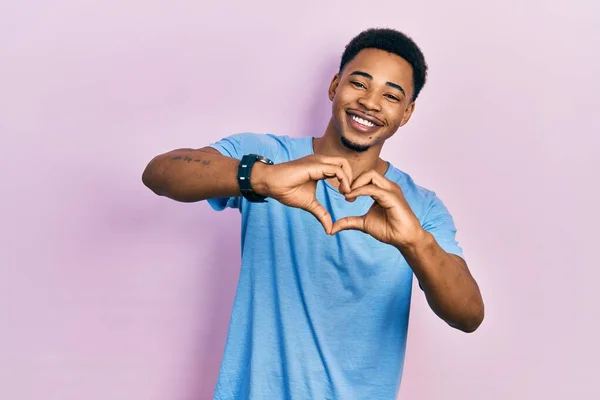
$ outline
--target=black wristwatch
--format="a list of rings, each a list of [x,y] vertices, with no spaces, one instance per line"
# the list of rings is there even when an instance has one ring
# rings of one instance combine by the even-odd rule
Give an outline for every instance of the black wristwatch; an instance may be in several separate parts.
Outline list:
[[[250,179],[252,168],[255,162],[261,162],[268,165],[273,165],[273,161],[263,156],[254,154],[243,155],[238,168],[238,175],[237,175],[239,187],[242,194],[249,202],[266,202],[266,197],[265,197],[254,192]]]

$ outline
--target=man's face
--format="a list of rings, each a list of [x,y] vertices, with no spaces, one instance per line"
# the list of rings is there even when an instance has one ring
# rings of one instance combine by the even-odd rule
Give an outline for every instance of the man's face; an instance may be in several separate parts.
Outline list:
[[[345,66],[341,74],[335,76],[330,86],[329,97],[332,102],[332,109],[334,124],[345,146],[356,151],[365,151],[374,146],[381,145],[409,120],[415,104],[411,101],[413,93],[413,72],[412,67],[407,61],[400,57],[382,50],[369,48],[359,52],[356,57]]]

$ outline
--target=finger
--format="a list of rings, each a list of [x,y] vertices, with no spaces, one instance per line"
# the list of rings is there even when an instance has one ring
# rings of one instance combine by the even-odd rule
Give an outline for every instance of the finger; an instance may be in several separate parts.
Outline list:
[[[313,215],[320,222],[324,228],[327,234],[331,234],[331,229],[332,231],[333,224],[331,216],[325,208],[318,202],[318,201],[314,200],[304,209]]]
[[[370,185],[363,186],[353,190],[349,193],[345,195],[346,199],[349,200],[355,199],[360,196],[369,196],[373,198],[378,204],[385,208],[390,208],[396,206],[396,201],[395,193],[389,191],[381,188],[373,184],[368,184]]]
[[[346,173],[349,179],[350,183],[351,185],[354,179],[352,169],[348,160],[342,157],[330,157],[324,156],[320,159],[324,162],[330,164],[339,165]]]
[[[327,178],[337,177],[340,183],[340,192],[345,193],[349,193],[351,190],[351,183],[350,179],[345,171],[340,166],[332,164],[323,163],[316,165],[313,175],[310,177],[314,180],[318,180],[322,179]]]
[[[346,230],[357,230],[365,232],[364,217],[352,216],[354,217],[345,217],[338,220],[334,223],[332,228],[331,235],[333,235],[341,231]]]
[[[352,186],[352,190],[369,184],[373,184],[383,189],[392,190],[393,183],[375,170],[369,170],[364,172],[360,175],[353,181]]]

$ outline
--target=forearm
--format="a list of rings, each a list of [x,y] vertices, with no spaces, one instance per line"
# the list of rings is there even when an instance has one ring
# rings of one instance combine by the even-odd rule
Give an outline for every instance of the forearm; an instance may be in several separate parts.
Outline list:
[[[233,158],[221,155],[217,150],[210,148],[196,150],[192,149],[179,149],[154,157],[143,172],[142,179],[143,183],[155,193],[182,202],[195,202],[211,198],[228,197],[240,195],[239,187],[236,178],[239,161]]]
[[[484,317],[484,306],[480,291],[476,283],[463,260],[456,256],[446,253],[437,243],[430,233],[424,231],[423,238],[414,245],[406,246],[400,250],[411,267],[425,294],[428,302],[433,311],[450,325],[465,332],[471,332],[477,329]]]

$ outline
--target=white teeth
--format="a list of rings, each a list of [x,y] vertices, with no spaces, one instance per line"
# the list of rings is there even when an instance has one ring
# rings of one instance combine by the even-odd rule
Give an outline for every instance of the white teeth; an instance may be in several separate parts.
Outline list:
[[[369,121],[353,115],[352,118],[354,120],[362,125],[368,126],[369,127],[373,127],[374,125],[373,123]]]

